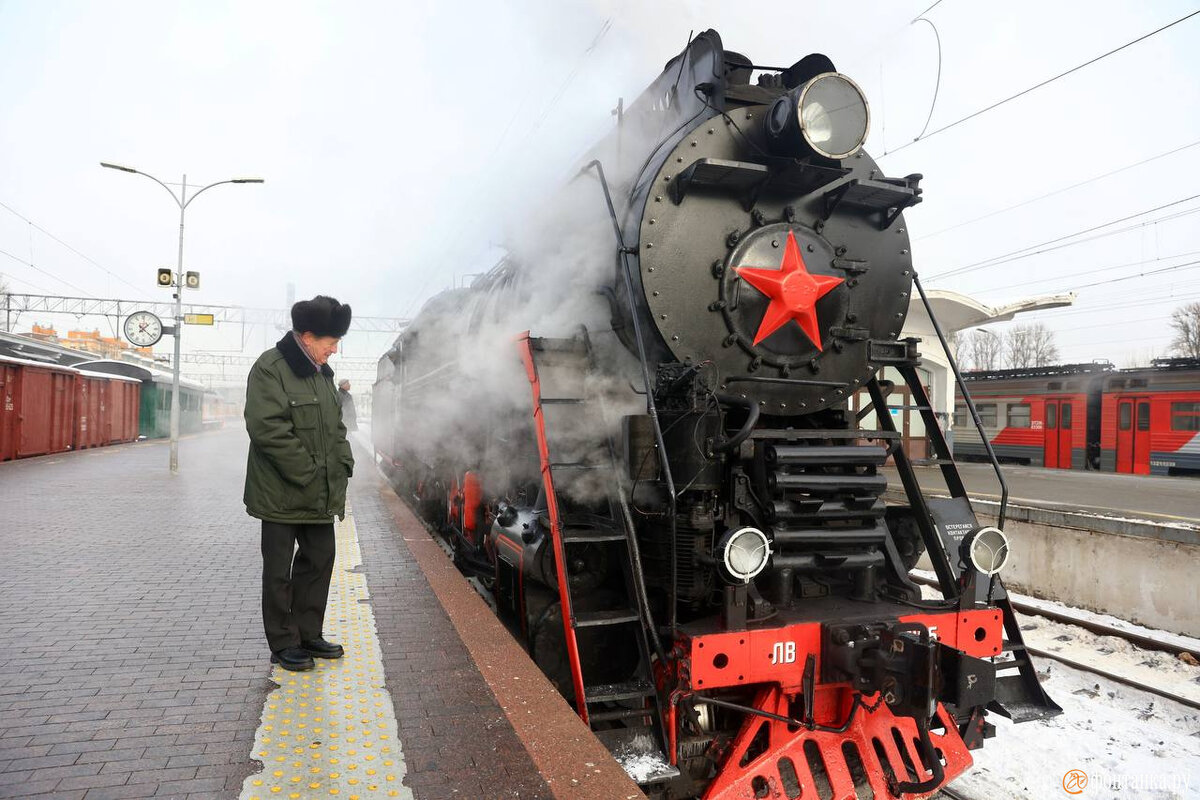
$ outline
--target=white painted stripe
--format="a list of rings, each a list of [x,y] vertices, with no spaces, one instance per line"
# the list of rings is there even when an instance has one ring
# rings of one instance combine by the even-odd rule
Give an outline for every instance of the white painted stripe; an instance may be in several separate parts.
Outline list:
[[[250,758],[263,763],[263,771],[244,780],[240,800],[302,799],[334,797],[344,800],[375,800],[379,798],[414,798],[411,790],[402,783],[406,770],[392,700],[385,686],[383,660],[364,574],[351,571],[362,564],[353,515],[348,506],[346,519],[335,526],[337,552],[326,615],[325,638],[343,644],[347,654],[339,660],[316,659],[316,670],[290,673],[276,664],[270,677],[280,686],[267,696]]]

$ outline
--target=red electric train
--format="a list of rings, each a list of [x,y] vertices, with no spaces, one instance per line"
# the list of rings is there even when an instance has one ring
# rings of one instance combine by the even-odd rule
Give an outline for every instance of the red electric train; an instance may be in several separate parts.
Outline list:
[[[1086,469],[1135,474],[1176,475],[1200,474],[1200,359],[1156,359],[1149,368],[1116,370],[1107,362],[970,373],[965,374],[990,443],[1001,461],[1058,469]],[[954,455],[965,460],[987,458],[982,442],[960,398],[956,401]]]

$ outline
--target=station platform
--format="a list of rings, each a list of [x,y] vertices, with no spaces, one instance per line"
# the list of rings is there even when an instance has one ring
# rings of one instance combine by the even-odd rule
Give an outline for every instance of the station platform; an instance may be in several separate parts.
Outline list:
[[[290,798],[636,798],[642,795],[459,574],[427,532],[386,486],[359,442],[347,518],[337,526],[338,556],[326,620],[325,637],[346,645],[346,658],[319,662],[312,672],[290,673],[271,665],[262,627],[259,522],[246,515],[241,500],[247,442],[243,430],[226,430],[185,438],[180,444],[180,475],[170,476],[165,442],[139,443],[0,464],[0,753],[0,798]]]
[[[1006,514],[1000,519],[1000,487],[991,464],[969,463],[957,465],[980,524],[1001,526],[1010,539],[1010,561],[1004,572],[1005,584],[1015,591],[1185,636],[1200,637],[1200,586],[1194,579],[1193,566],[1200,557],[1200,478],[1149,476],[1000,465],[1010,491]],[[936,465],[916,467],[917,479],[926,495],[943,496],[949,494],[941,470]],[[885,497],[894,502],[905,502],[904,490],[895,468],[885,468],[889,486]]]
[[[1090,471],[1063,470],[1002,464],[1001,469],[1009,488],[1009,502],[1021,506],[1122,517],[1127,519],[1200,524],[1200,478],[1138,475]],[[959,462],[958,467],[971,498],[1000,500],[1000,487],[991,464]],[[928,491],[941,492],[946,489],[938,466],[920,466],[917,470],[921,485]],[[888,469],[889,486],[900,487],[899,479],[894,469]]]

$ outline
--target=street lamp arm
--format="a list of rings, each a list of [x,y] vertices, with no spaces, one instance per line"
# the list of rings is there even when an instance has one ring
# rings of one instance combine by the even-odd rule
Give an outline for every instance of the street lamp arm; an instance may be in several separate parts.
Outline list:
[[[219,181],[205,186],[195,192],[182,203],[182,208],[186,208],[195,198],[205,191],[219,185],[235,183],[249,183],[253,182],[262,183],[262,179],[229,179],[227,180]]]
[[[181,334],[184,320],[182,312],[182,294],[184,287],[183,257],[185,212],[188,205],[198,196],[212,187],[229,183],[263,183],[261,178],[238,178],[219,181],[205,186],[187,197],[187,178],[184,174],[179,195],[163,182],[153,176],[130,167],[100,161],[102,167],[142,175],[156,182],[167,191],[180,209],[178,257],[175,279],[175,312],[173,373],[170,406],[170,472],[175,475],[178,471],[178,446],[181,408],[180,391]]]
[[[133,168],[108,163],[104,162],[100,162],[102,167],[109,168],[144,176],[154,181],[164,188],[171,196],[174,201],[182,208],[184,204],[172,189],[160,180],[149,174]]]

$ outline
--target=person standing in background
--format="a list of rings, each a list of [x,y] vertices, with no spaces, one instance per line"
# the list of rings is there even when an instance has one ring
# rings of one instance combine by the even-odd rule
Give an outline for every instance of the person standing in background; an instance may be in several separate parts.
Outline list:
[[[351,308],[330,297],[320,296],[296,303],[291,310],[293,329],[256,361],[249,374],[244,417],[250,439],[244,497],[247,513],[262,521],[263,591],[263,621],[272,661],[291,671],[314,669],[314,658],[341,658],[344,648],[323,638],[323,625],[336,552],[334,517],[344,518],[347,487],[354,463],[328,361],[351,324]]]
[[[356,411],[352,395],[350,393],[350,381],[347,379],[342,379],[339,384],[338,398],[342,413],[342,419],[347,431],[353,431],[357,430]]]

